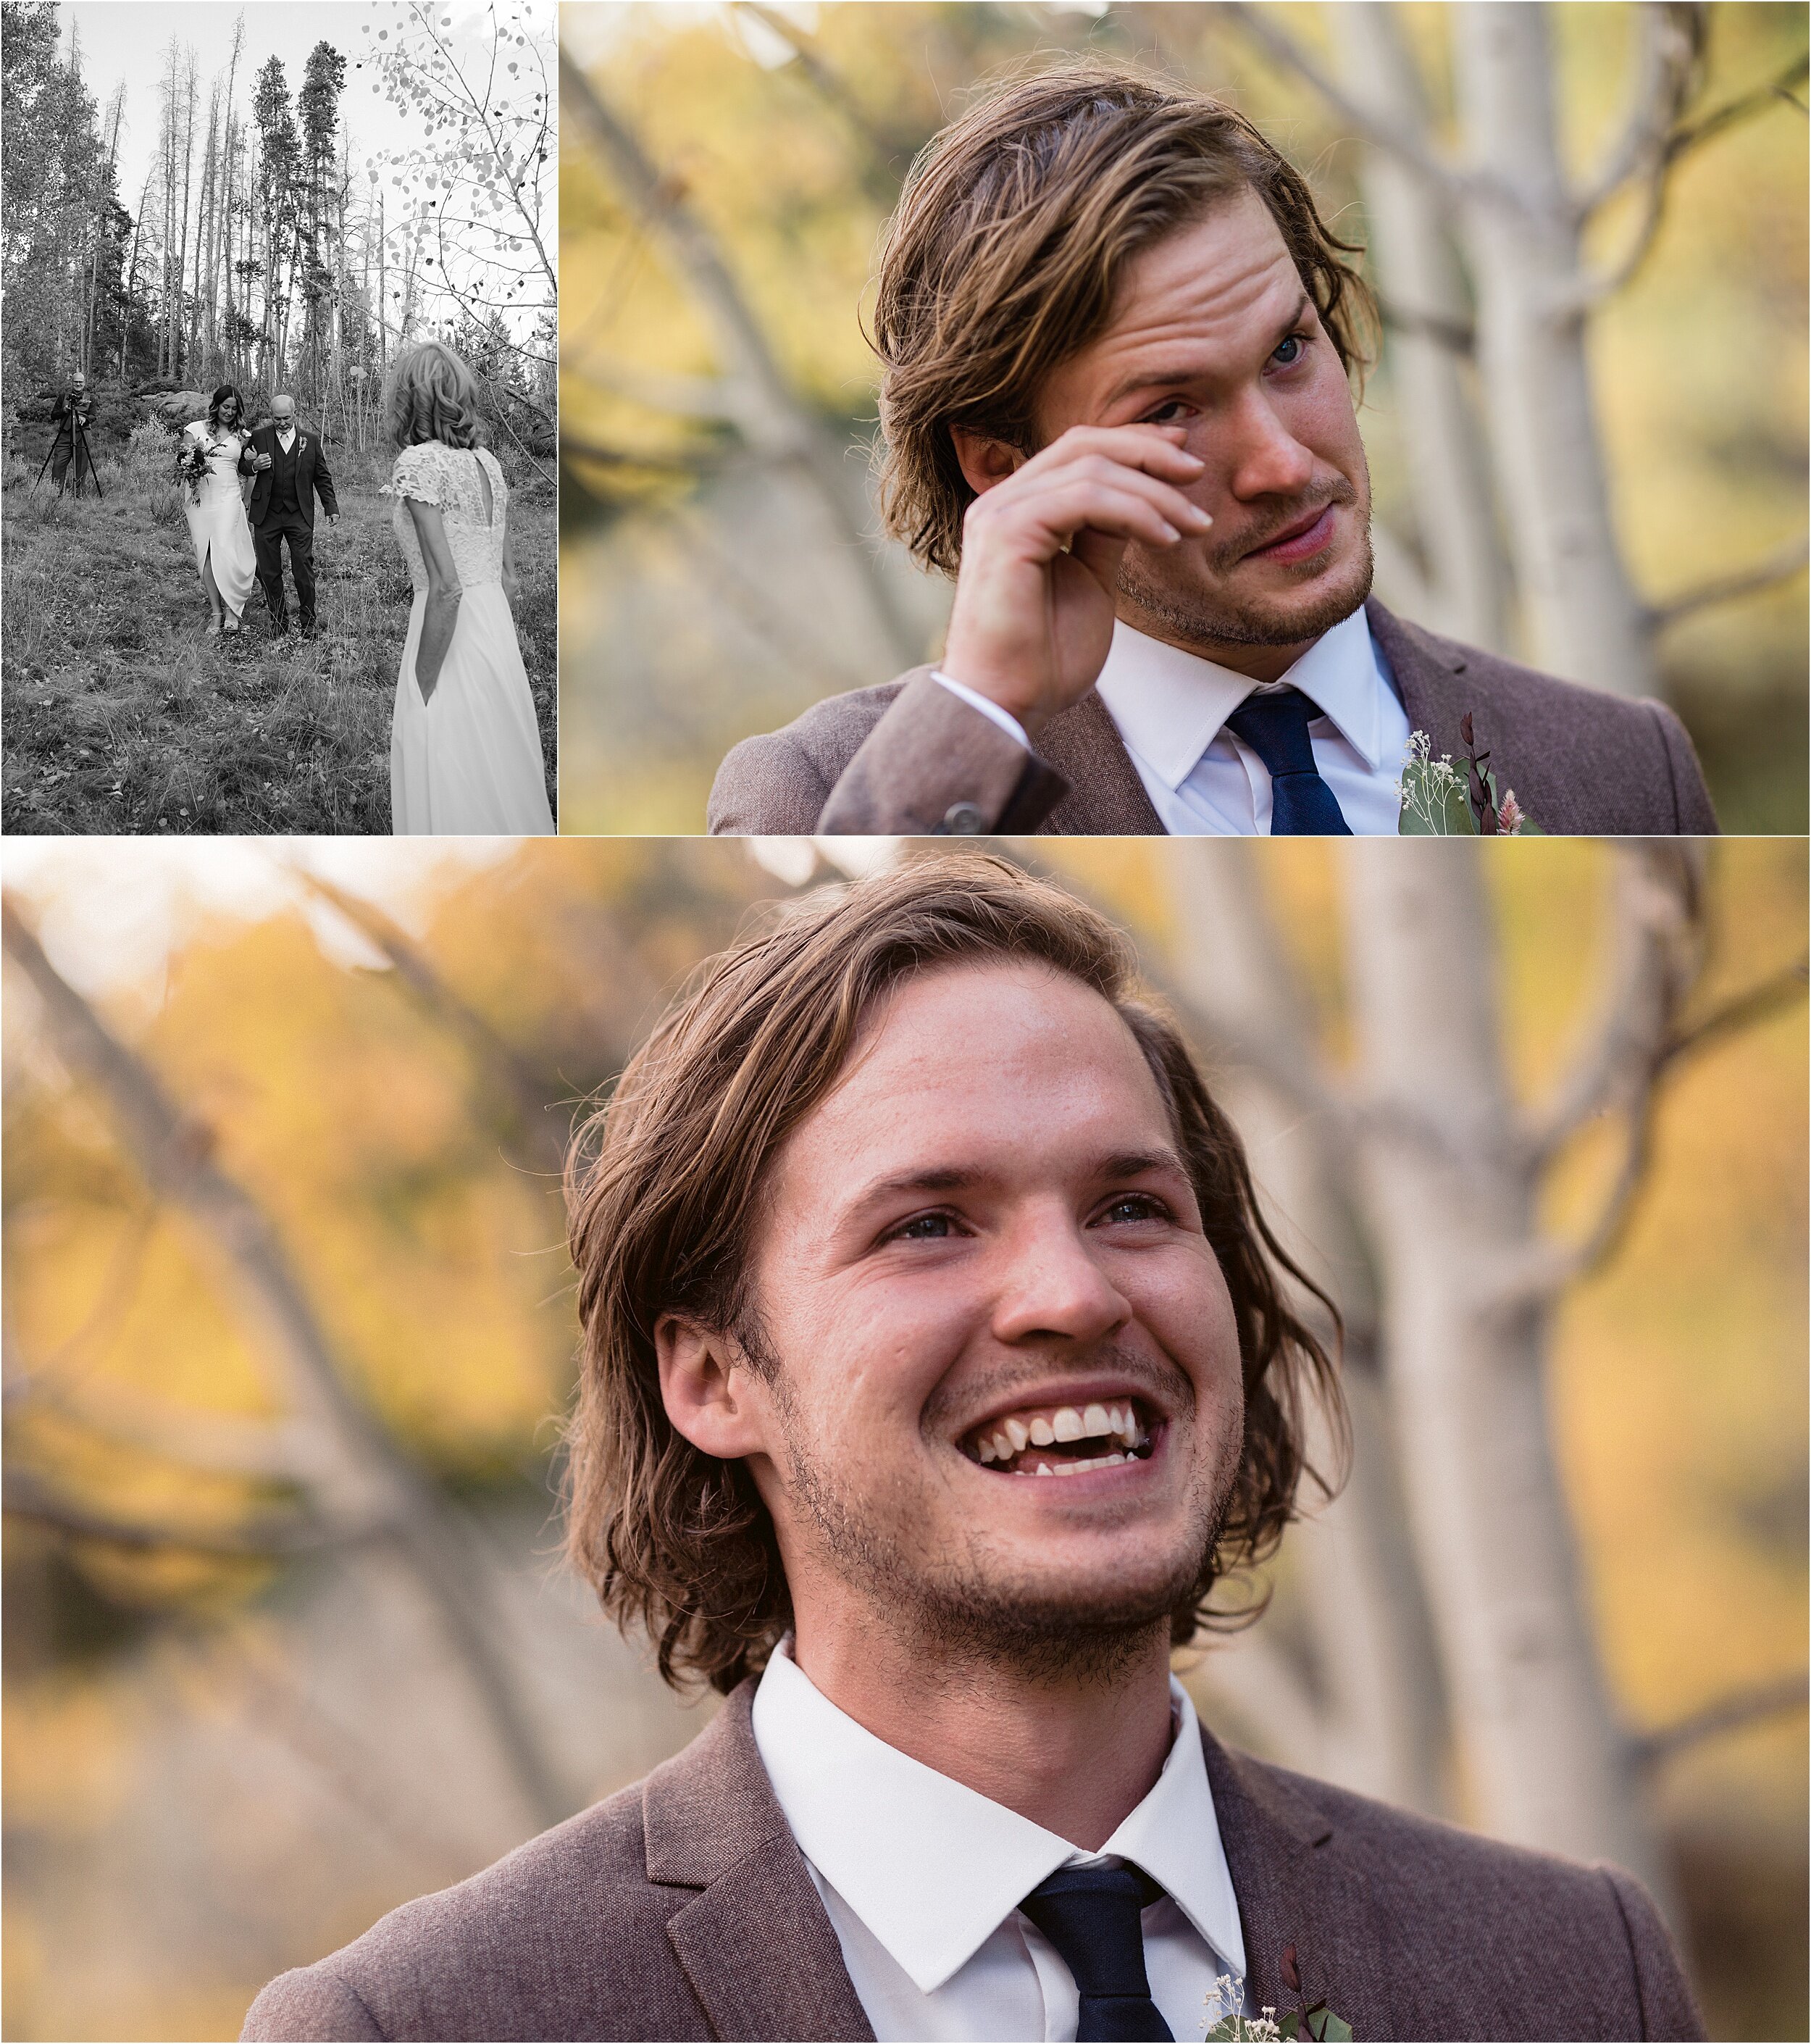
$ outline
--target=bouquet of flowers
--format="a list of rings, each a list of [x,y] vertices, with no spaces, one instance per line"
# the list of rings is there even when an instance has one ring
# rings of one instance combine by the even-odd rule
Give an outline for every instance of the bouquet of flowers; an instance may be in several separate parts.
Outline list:
[[[178,456],[176,466],[178,482],[187,486],[191,501],[200,502],[201,486],[209,472],[209,453],[207,446],[198,440],[186,443]]]

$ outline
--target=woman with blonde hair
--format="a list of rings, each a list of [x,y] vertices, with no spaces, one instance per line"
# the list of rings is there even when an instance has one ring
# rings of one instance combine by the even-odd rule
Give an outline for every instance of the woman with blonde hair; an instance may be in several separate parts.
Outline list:
[[[554,831],[535,713],[510,607],[520,588],[508,528],[508,486],[477,412],[477,385],[467,363],[443,343],[422,342],[401,351],[393,365],[388,397],[389,421],[398,454],[384,493],[397,498],[393,526],[409,566],[415,594],[399,676],[391,740],[392,826],[393,834],[547,834]]]

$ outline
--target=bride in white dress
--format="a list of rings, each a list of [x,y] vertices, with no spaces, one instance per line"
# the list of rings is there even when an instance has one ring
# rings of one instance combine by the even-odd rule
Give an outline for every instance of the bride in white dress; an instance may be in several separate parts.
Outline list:
[[[228,383],[214,390],[206,418],[186,427],[181,441],[182,454],[198,448],[206,458],[206,472],[196,485],[182,484],[181,494],[200,578],[213,613],[207,636],[239,632],[242,612],[256,583],[255,551],[241,492],[239,465],[245,444],[243,402],[236,389]]]
[[[391,750],[392,826],[393,834],[550,834],[553,832],[536,715],[510,609],[518,584],[508,528],[508,486],[495,456],[483,445],[474,379],[463,360],[442,343],[419,343],[397,358],[389,402],[392,435],[400,451],[384,493],[397,498],[393,525],[411,570],[414,594],[393,718]]]

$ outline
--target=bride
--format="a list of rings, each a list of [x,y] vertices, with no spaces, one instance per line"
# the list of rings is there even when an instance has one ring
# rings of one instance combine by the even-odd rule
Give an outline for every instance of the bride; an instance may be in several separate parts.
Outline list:
[[[200,451],[206,468],[194,483],[185,482],[181,494],[201,583],[213,616],[207,636],[240,632],[241,613],[255,584],[255,552],[240,490],[238,466],[245,444],[243,400],[235,386],[224,383],[213,392],[205,420],[194,421],[184,429],[181,446],[184,459]]]
[[[553,830],[536,717],[510,606],[519,587],[508,526],[508,487],[478,415],[476,382],[464,361],[445,344],[424,341],[403,352],[394,364],[389,405],[392,437],[400,450],[384,493],[397,498],[393,525],[409,567],[415,591],[393,717],[391,754],[392,827],[394,834],[551,834]]]

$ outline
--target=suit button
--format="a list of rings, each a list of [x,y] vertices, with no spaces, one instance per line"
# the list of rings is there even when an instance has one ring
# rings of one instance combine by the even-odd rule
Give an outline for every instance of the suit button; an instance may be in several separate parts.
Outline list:
[[[937,834],[977,836],[984,834],[987,828],[986,819],[980,807],[973,801],[964,801],[955,803],[947,809]]]

